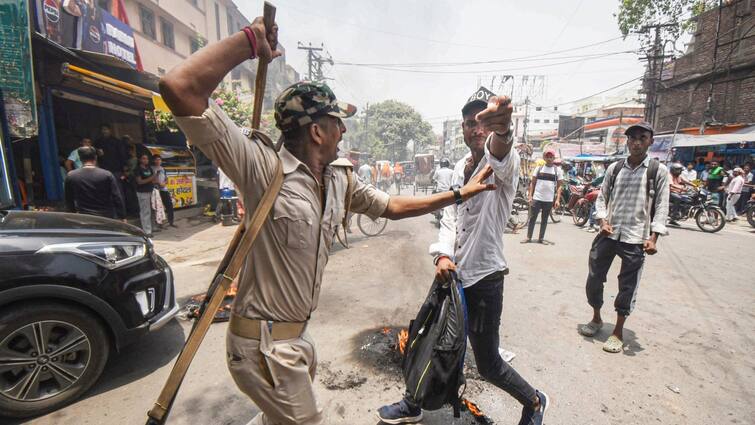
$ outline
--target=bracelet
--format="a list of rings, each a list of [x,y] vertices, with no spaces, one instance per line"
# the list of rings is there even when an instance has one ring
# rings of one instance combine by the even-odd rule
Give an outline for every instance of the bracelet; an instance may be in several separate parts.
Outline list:
[[[243,32],[244,32],[247,38],[249,43],[252,50],[252,55],[251,53],[250,59],[253,59],[257,57],[257,46],[256,37],[253,32],[249,26],[247,26],[243,28]]]
[[[437,265],[438,263],[442,258],[446,258],[450,260],[450,257],[446,255],[438,255],[434,260],[434,265],[438,266]]]

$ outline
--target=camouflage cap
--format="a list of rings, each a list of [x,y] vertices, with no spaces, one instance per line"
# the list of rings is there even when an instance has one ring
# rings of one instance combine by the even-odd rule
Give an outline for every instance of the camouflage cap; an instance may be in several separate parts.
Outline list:
[[[283,131],[291,130],[311,123],[315,117],[326,115],[342,118],[352,117],[356,112],[356,107],[350,104],[337,101],[334,93],[325,83],[317,82],[302,81],[294,84],[283,90],[274,102],[276,126]]]

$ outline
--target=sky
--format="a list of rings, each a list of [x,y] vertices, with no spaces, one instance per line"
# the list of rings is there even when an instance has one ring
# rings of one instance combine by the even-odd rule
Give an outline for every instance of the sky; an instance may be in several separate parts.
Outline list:
[[[629,82],[643,75],[644,66],[637,53],[640,45],[636,38],[622,39],[614,13],[618,11],[619,0],[502,0],[496,1],[462,0],[353,0],[349,1],[271,0],[276,7],[280,41],[286,48],[287,62],[305,77],[307,68],[306,51],[296,49],[298,42],[318,46],[322,44],[336,63],[325,67],[325,75],[338,98],[364,108],[365,104],[393,98],[411,105],[439,132],[442,120],[460,118],[460,109],[481,82],[494,91],[500,88],[497,83],[490,84],[492,76],[513,75],[518,85],[523,75],[545,75],[544,90],[524,89],[535,97],[533,103],[543,106],[560,105],[559,110],[569,110],[570,102],[627,82],[615,91],[639,86],[639,81]],[[242,12],[249,18],[261,15],[262,0],[235,1]]]

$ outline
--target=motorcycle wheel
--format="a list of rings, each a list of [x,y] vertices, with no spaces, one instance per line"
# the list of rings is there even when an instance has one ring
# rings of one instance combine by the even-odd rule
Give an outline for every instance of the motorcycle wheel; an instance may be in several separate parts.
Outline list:
[[[725,225],[725,215],[721,209],[717,207],[705,207],[704,209],[700,209],[695,215],[696,224],[703,232],[714,233],[722,230]]]
[[[513,202],[511,213],[509,219],[509,221],[507,225],[511,230],[515,232],[525,227],[527,223],[529,207],[527,201],[520,197],[516,197]]]
[[[554,223],[558,223],[562,221],[562,218],[564,213],[564,209],[561,205],[558,209],[552,209],[550,213],[550,217],[551,219]]]
[[[585,204],[578,204],[575,208],[572,217],[575,225],[579,227],[583,227],[587,223],[589,219],[589,214],[590,208]]]
[[[749,224],[753,227],[755,227],[755,205],[752,205],[747,211],[747,219]]]

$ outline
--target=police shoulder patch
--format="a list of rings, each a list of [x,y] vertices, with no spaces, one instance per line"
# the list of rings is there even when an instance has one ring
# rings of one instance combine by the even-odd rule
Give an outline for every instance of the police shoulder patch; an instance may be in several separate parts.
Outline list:
[[[353,168],[353,165],[350,160],[349,160],[345,158],[339,158],[334,161],[330,163],[330,165],[340,167],[344,167]]]

